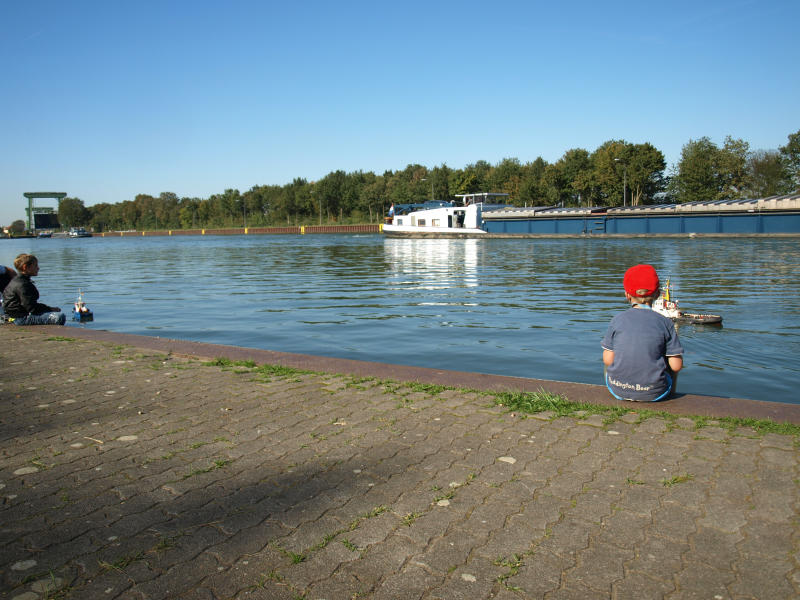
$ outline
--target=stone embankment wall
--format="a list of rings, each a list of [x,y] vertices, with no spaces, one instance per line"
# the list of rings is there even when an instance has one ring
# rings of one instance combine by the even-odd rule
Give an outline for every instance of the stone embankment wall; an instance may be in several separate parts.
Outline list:
[[[285,227],[221,228],[177,230],[159,230],[151,231],[147,230],[113,231],[93,234],[99,237],[128,237],[196,235],[245,235],[268,234],[293,234],[297,235],[310,234],[355,233],[380,233],[380,224],[363,224],[361,225],[333,225]]]

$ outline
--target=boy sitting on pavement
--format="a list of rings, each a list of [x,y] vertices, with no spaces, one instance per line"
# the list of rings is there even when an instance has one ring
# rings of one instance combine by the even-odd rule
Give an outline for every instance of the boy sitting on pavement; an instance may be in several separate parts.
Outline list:
[[[19,273],[6,286],[2,293],[4,310],[7,318],[13,319],[15,325],[40,325],[51,324],[64,325],[66,318],[59,307],[51,307],[38,302],[39,293],[31,278],[39,274],[38,259],[33,255],[23,253],[17,256],[13,264]]]
[[[683,366],[683,349],[674,326],[671,320],[653,311],[651,305],[660,293],[660,282],[655,269],[651,265],[639,264],[627,270],[623,282],[626,299],[633,307],[613,317],[602,341],[606,385],[613,396],[620,400],[639,401],[657,401],[669,398],[675,391],[677,373]]]

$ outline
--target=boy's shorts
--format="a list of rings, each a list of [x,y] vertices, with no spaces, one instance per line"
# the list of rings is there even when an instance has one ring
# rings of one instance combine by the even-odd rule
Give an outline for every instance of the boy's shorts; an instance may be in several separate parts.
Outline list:
[[[665,392],[664,392],[656,398],[651,400],[626,398],[621,396],[614,392],[609,384],[606,370],[604,368],[604,377],[606,386],[612,396],[619,400],[634,402],[658,402],[667,399],[672,395],[674,386],[673,383],[674,381],[673,376],[669,371],[666,375],[668,380],[668,386]]]

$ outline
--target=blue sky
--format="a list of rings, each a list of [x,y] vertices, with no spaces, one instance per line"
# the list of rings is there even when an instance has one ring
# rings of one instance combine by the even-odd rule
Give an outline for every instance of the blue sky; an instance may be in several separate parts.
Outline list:
[[[0,225],[24,217],[24,191],[63,191],[90,204],[131,200],[139,193],[205,197],[231,187],[244,191],[255,185],[284,184],[299,176],[314,181],[335,170],[384,172],[415,163],[460,168],[481,159],[494,164],[506,157],[554,162],[571,148],[595,149],[610,138],[655,145],[673,165],[685,143],[704,136],[721,145],[727,135],[747,141],[752,149],[778,149],[800,126],[800,50],[795,36],[800,10],[798,0],[634,2],[434,2],[371,2],[169,1],[107,2],[61,1],[9,2],[0,3]]]

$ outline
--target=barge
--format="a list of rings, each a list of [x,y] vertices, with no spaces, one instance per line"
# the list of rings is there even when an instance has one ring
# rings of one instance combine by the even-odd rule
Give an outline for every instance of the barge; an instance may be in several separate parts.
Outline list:
[[[441,202],[438,206],[413,205],[405,212],[397,211],[390,223],[385,224],[381,230],[389,237],[540,237],[625,236],[761,235],[800,235],[800,193],[756,199],[725,200],[623,207],[564,207],[550,206],[518,207],[498,203],[507,194],[482,193],[459,195],[459,202]]]

